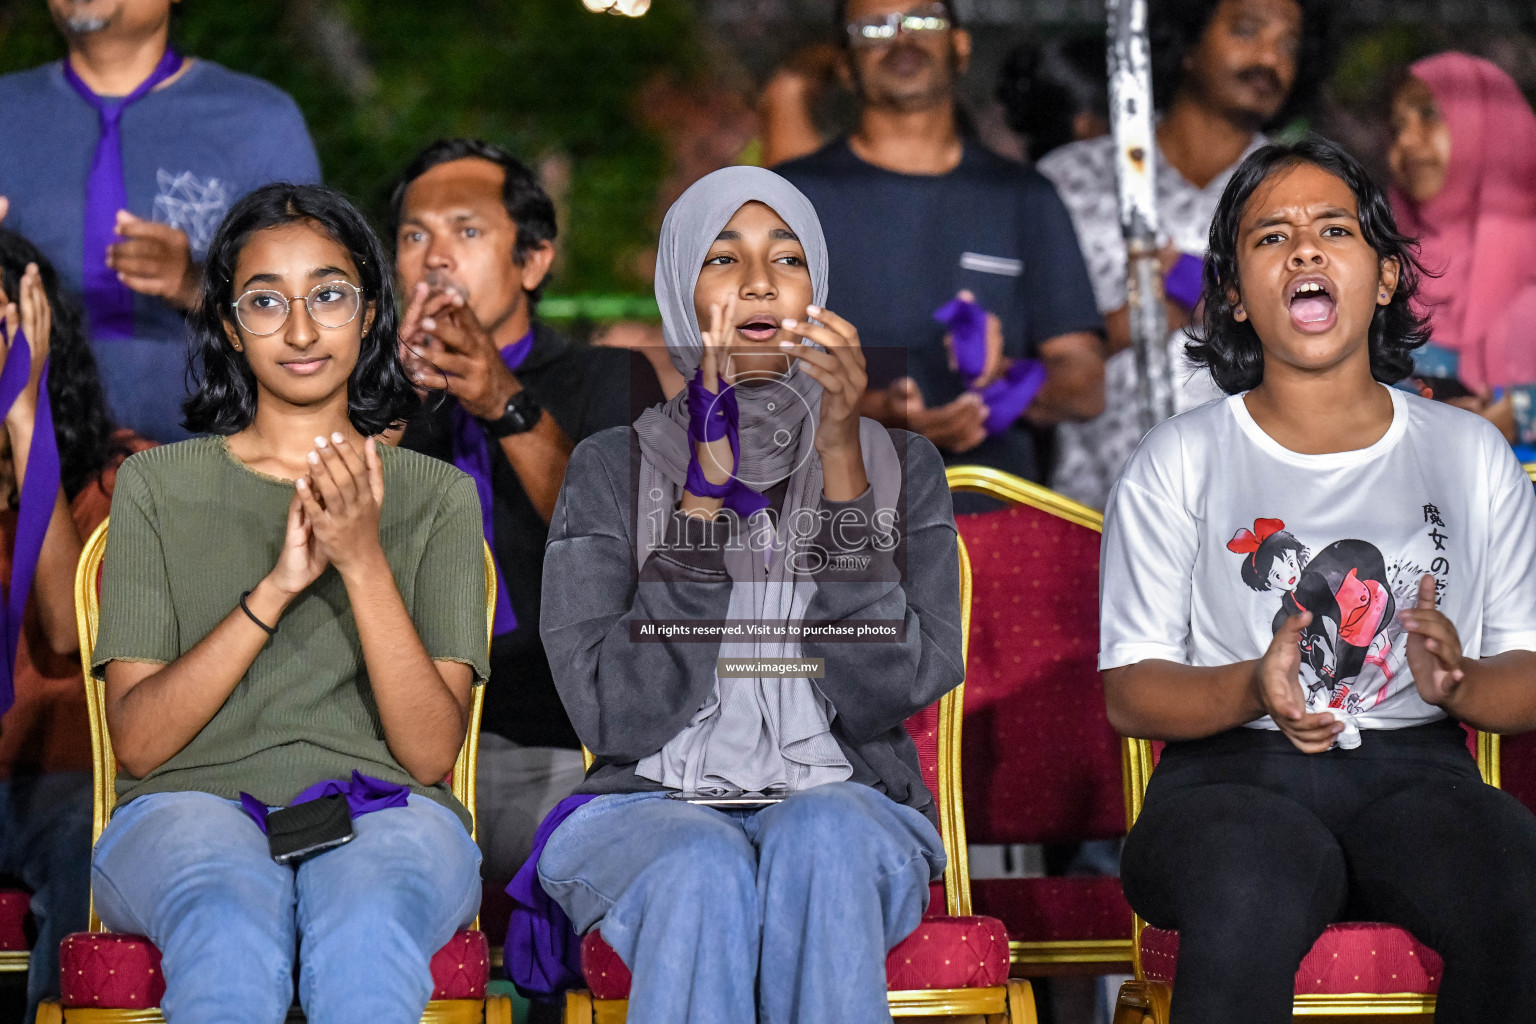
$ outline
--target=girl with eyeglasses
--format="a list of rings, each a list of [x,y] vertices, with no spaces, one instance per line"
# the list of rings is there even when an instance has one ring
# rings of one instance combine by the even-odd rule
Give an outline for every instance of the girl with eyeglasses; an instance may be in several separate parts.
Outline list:
[[[187,427],[208,434],[128,459],[119,474],[102,579],[101,628],[92,664],[106,679],[107,717],[118,761],[117,808],[94,853],[95,906],[108,929],[147,935],[163,953],[167,1019],[282,1021],[292,1000],[296,959],[299,1002],[315,1021],[418,1021],[432,990],[429,959],[478,910],[480,856],[469,835],[470,817],[444,784],[465,736],[472,688],[488,674],[480,513],[471,479],[445,462],[379,445],[373,437],[408,415],[418,401],[397,360],[395,303],[381,245],[358,212],[339,194],[318,186],[270,185],[237,202],[211,243],[195,330],[199,386],[185,406]],[[275,809],[319,797],[342,817],[314,846],[341,840],[349,812],[351,841],[283,864],[264,832]]]

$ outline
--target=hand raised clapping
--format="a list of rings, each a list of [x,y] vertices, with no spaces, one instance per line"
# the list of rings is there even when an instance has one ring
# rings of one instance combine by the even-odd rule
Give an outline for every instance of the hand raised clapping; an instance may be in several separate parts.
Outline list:
[[[305,589],[332,564],[344,575],[382,553],[379,534],[379,521],[384,492],[382,468],[375,438],[366,439],[361,453],[338,432],[329,439],[316,437],[316,449],[307,456],[312,470],[295,482],[296,493],[289,510],[283,549],[269,578],[283,592],[291,596]]]

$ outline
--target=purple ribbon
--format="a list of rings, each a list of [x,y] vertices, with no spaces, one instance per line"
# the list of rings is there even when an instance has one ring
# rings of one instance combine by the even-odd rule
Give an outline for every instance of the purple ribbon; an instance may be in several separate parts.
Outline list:
[[[511,604],[503,573],[495,554],[494,531],[493,456],[485,434],[479,423],[460,406],[456,404],[450,414],[453,464],[473,478],[480,503],[484,538],[492,551],[496,577],[496,598],[492,634],[500,636],[517,628],[517,619]],[[534,333],[532,329],[521,339],[502,348],[500,354],[508,369],[515,372],[529,355],[534,343]]]
[[[1179,258],[1165,276],[1164,281],[1165,295],[1186,309],[1193,310],[1198,304],[1202,294],[1204,262],[1202,258],[1186,254],[1180,254]]]
[[[989,410],[984,426],[988,436],[993,436],[1011,427],[1026,410],[1044,383],[1047,375],[1044,365],[1039,360],[1014,360],[1002,376],[980,390],[973,384],[985,368],[987,349],[987,313],[981,305],[956,297],[935,311],[934,319],[945,326],[949,334],[957,368],[968,390],[979,395]]]
[[[106,262],[107,249],[116,239],[116,213],[129,207],[124,175],[120,126],[124,110],[181,69],[182,59],[169,46],[150,75],[124,98],[104,98],[94,93],[65,59],[63,69],[65,79],[99,115],[100,135],[86,182],[83,217],[83,300],[89,314],[94,338],[119,340],[133,337],[133,294]]]
[[[25,611],[60,484],[60,464],[48,390],[48,361],[45,357],[39,385],[37,405],[25,476],[22,483],[10,579],[3,604],[5,649],[4,667],[0,671],[0,716],[14,703],[14,675]],[[18,326],[11,338],[0,376],[0,418],[7,414],[26,387],[31,370],[32,352],[24,331]],[[6,336],[5,323],[0,319],[0,339]]]
[[[530,855],[505,890],[514,902],[505,941],[505,964],[508,976],[523,994],[528,997],[551,996],[581,983],[580,942],[573,926],[561,907],[545,891],[536,877],[538,861],[555,830],[576,810],[595,798],[590,795],[572,795],[555,806],[537,828]]]
[[[700,497],[721,498],[724,506],[745,519],[769,507],[769,500],[761,493],[751,488],[736,476],[740,465],[739,412],[734,386],[725,387],[718,396],[702,385],[700,369],[686,385],[686,403],[689,415],[688,431],[690,456],[685,482],[685,490]],[[697,444],[714,441],[727,437],[732,453],[732,463],[729,479],[723,484],[710,483],[699,460]]]
[[[306,789],[293,799],[288,806],[294,806],[332,795],[345,795],[351,818],[389,808],[406,806],[409,793],[408,787],[371,777],[354,770],[350,782],[335,780],[325,780]],[[241,791],[240,800],[243,809],[255,822],[263,833],[267,832],[267,806],[254,796]]]

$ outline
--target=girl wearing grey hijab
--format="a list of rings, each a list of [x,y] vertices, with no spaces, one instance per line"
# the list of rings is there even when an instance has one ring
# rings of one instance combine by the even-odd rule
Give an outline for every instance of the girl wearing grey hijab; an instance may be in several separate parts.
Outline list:
[[[702,178],[673,205],[662,228],[655,285],[670,357],[690,385],[629,427],[594,435],[574,451],[553,519],[545,566],[541,632],[567,712],[596,762],[578,793],[593,797],[556,827],[538,862],[539,882],[583,934],[596,927],[634,974],[627,1016],[631,1022],[888,1022],[884,954],[916,927],[944,861],[933,804],[902,721],[962,681],[956,533],[940,457],[930,442],[858,417],[867,378],[857,330],[825,307],[828,256],[814,208],[792,185],[765,169],[735,166]],[[753,806],[721,806],[744,793],[766,796]]]

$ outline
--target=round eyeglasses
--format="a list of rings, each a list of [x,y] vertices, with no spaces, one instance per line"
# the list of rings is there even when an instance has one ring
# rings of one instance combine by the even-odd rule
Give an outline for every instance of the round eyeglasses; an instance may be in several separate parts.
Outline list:
[[[252,336],[268,336],[283,328],[289,316],[290,299],[303,301],[312,320],[321,327],[332,329],[344,327],[356,317],[361,307],[361,287],[346,281],[329,281],[317,285],[305,296],[286,296],[277,290],[255,289],[246,292],[232,303],[237,323]]]

